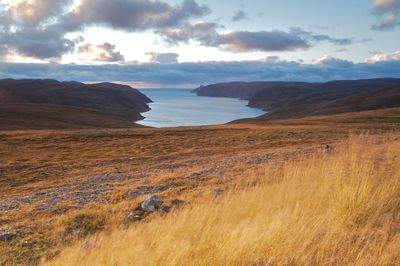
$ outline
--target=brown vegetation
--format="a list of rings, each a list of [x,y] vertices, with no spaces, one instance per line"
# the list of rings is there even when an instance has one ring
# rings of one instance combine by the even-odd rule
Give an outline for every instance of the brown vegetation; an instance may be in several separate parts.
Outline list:
[[[389,134],[383,139],[379,137],[367,137],[351,138],[336,150],[334,154],[318,153],[306,158],[299,158],[298,162],[290,161],[283,165],[263,165],[250,173],[244,172],[242,178],[248,181],[248,185],[237,185],[220,199],[203,199],[194,206],[171,214],[166,217],[158,217],[147,223],[133,226],[128,229],[116,229],[110,234],[100,234],[68,249],[49,265],[267,265],[396,265],[400,263],[400,181],[400,138],[398,134]]]
[[[400,108],[382,110],[280,121],[267,124],[239,124],[220,126],[165,129],[92,129],[80,130],[2,131],[0,135],[0,230],[15,233],[16,237],[10,242],[0,242],[0,263],[11,264],[15,263],[36,264],[43,258],[51,259],[66,247],[91,234],[101,232],[110,232],[131,226],[126,216],[149,194],[162,194],[167,204],[177,199],[187,201],[188,207],[207,202],[212,198],[222,195],[235,187],[244,188],[254,179],[266,176],[257,174],[272,166],[277,167],[306,158],[322,151],[325,144],[332,144],[336,149],[349,136],[367,132],[378,136],[390,132],[397,132],[400,128]],[[157,219],[157,215],[150,215],[145,221]]]
[[[7,79],[5,80],[0,80],[0,130],[37,129],[89,128],[104,128],[133,127],[136,125],[132,122],[143,118],[140,113],[149,110],[148,104],[151,100],[136,90],[128,86],[109,83],[90,84],[86,84],[75,82],[61,82],[53,80],[17,80]]]

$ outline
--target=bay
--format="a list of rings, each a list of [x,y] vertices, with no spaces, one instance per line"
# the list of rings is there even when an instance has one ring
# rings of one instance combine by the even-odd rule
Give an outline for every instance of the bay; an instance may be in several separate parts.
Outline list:
[[[230,98],[224,98],[206,97],[198,96],[189,89],[142,89],[141,92],[150,98],[154,102],[149,104],[151,110],[141,114],[146,118],[135,123],[142,125],[159,128],[166,127],[189,126],[212,125],[223,124],[235,120],[243,118],[250,118],[259,116],[266,113],[260,109],[252,108],[247,106],[248,101]]]

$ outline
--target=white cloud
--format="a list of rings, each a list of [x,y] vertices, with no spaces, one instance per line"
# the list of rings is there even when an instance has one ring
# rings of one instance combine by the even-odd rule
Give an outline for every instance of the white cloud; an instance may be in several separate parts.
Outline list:
[[[115,51],[116,46],[106,42],[105,43],[96,45],[93,45],[89,43],[87,43],[79,47],[78,52],[84,54],[89,55],[89,57],[94,61],[107,62],[123,62],[125,59],[123,55],[118,51]]]
[[[150,62],[155,63],[167,64],[178,63],[179,54],[173,53],[161,53],[149,52],[145,54],[149,56],[150,56]]]
[[[341,67],[345,68],[347,67],[351,67],[355,64],[354,63],[350,61],[337,58],[333,57],[329,55],[326,55],[322,57],[313,61],[314,66],[315,65],[318,65],[332,67]]]
[[[389,61],[400,60],[400,51],[397,51],[393,53],[385,53],[375,52],[372,57],[367,58],[366,61],[368,62],[372,62]]]

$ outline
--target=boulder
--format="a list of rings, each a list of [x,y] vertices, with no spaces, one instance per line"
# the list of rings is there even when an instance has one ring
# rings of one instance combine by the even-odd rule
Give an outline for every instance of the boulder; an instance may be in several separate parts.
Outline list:
[[[163,203],[163,201],[162,197],[158,196],[150,196],[143,201],[141,205],[142,210],[146,212],[154,212],[160,209]]]
[[[4,232],[6,233],[0,233],[0,241],[6,242],[10,242],[11,241],[18,236],[17,235],[17,234],[9,232]]]

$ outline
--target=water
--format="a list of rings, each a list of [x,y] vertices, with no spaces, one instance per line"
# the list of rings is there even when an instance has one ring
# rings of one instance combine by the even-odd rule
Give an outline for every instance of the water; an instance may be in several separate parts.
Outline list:
[[[261,110],[246,106],[248,102],[243,100],[227,98],[201,97],[192,92],[188,89],[142,89],[141,92],[153,100],[153,103],[149,104],[152,110],[141,114],[146,118],[135,123],[158,128],[165,127],[188,126],[210,125],[223,124],[235,120],[243,118],[249,118],[259,116],[265,113]]]

